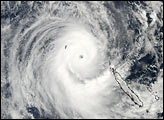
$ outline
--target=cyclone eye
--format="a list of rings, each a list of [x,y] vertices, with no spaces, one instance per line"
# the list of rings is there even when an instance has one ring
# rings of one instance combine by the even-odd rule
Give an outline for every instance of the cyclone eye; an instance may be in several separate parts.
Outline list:
[[[82,59],[83,59],[83,55],[80,55],[79,58]]]
[[[65,50],[67,47],[67,45],[65,45]]]

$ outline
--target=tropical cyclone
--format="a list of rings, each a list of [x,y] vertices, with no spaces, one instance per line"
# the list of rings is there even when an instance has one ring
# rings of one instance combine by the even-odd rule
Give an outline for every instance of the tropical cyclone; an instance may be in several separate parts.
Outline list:
[[[43,2],[6,2],[1,2],[2,20],[1,27],[2,31],[1,38],[1,66],[2,72],[1,78],[2,101],[1,114],[2,118],[92,118],[156,118],[157,113],[162,110],[162,96],[163,91],[161,85],[163,82],[161,78],[155,79],[160,65],[162,66],[162,54],[160,51],[161,42],[158,38],[162,38],[159,27],[162,27],[162,14],[160,14],[160,8],[153,7],[154,3],[122,2],[108,2],[104,1],[100,2],[69,2],[65,1]],[[142,84],[142,79],[144,84],[150,82],[152,85],[153,92],[147,90],[148,85]],[[146,21],[150,16],[153,20],[150,26]],[[154,9],[154,14],[150,15],[145,13],[152,11]],[[155,4],[160,7],[162,3],[158,2]],[[142,72],[142,68],[151,67]],[[150,36],[157,33],[158,37]],[[157,81],[153,86],[153,80]],[[152,7],[149,11],[148,6]],[[134,81],[140,79],[140,82]]]
[[[99,74],[101,69],[104,69],[103,62],[103,61],[105,58],[105,53],[104,51],[104,56],[102,52],[100,53],[101,50],[98,49],[96,41],[99,41],[90,33],[81,28],[76,28],[76,30],[75,31],[72,25],[72,28],[69,28],[67,29],[72,31],[65,33],[65,35],[55,42],[56,45],[54,50],[57,55],[54,56],[54,60],[56,65],[62,65],[68,68],[69,71],[77,76],[81,79],[90,78],[88,77],[92,78]],[[64,49],[65,45],[67,45],[67,48]]]
[[[62,37],[58,38],[55,42],[54,54],[47,58],[47,64],[45,69],[49,69],[48,76],[51,76],[50,79],[47,79],[45,84],[51,88],[50,92],[57,102],[56,104],[56,108],[62,116],[69,116],[74,118],[79,117],[75,114],[79,114],[83,118],[107,118],[111,117],[107,114],[110,110],[110,109],[104,105],[111,104],[109,100],[112,90],[110,90],[114,84],[113,77],[109,70],[104,67],[105,56],[104,52],[100,52],[102,47],[97,47],[98,40],[90,33],[82,27],[72,27],[77,25],[72,24],[71,28],[67,27],[65,29]],[[62,111],[65,109],[73,112],[73,114]],[[84,56],[81,59],[80,56]],[[108,92],[105,91],[108,90]]]

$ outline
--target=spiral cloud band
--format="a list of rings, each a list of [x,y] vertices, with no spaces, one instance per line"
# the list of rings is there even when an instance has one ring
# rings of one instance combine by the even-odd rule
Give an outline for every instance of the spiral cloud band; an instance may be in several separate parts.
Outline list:
[[[145,30],[148,34],[158,29],[152,26],[162,25],[161,20],[151,16],[153,20],[150,25],[145,21],[144,16],[148,10],[143,7],[144,4],[151,7],[155,14],[156,12],[163,13],[149,2],[143,4],[130,2],[67,2],[61,1],[53,2],[1,2],[2,21],[1,26],[2,31],[1,40],[1,66],[2,73],[1,78],[2,108],[1,117],[4,118],[89,118],[154,118],[161,117],[163,96],[160,95],[163,94],[161,72],[164,69],[161,67],[162,61],[160,55],[164,55],[153,47],[162,45],[160,44],[153,45],[151,41],[145,35]],[[137,67],[133,68],[134,66],[142,63],[142,65],[153,69],[151,76],[145,72],[135,75],[132,70],[136,71]],[[136,28],[134,29],[130,25],[141,23],[145,24],[138,27],[138,35]],[[152,63],[145,62],[144,58],[148,59],[150,54],[150,61],[155,61]],[[163,5],[160,1],[155,4],[161,6]],[[7,17],[7,9],[11,16]],[[140,9],[136,12],[133,8]],[[153,36],[154,44],[157,43]],[[141,77],[145,82],[140,81]],[[158,96],[158,100],[153,98]],[[121,3],[122,7],[118,8]],[[148,31],[151,27],[152,31]],[[144,71],[150,71],[148,69]],[[153,90],[149,92],[149,89]]]

